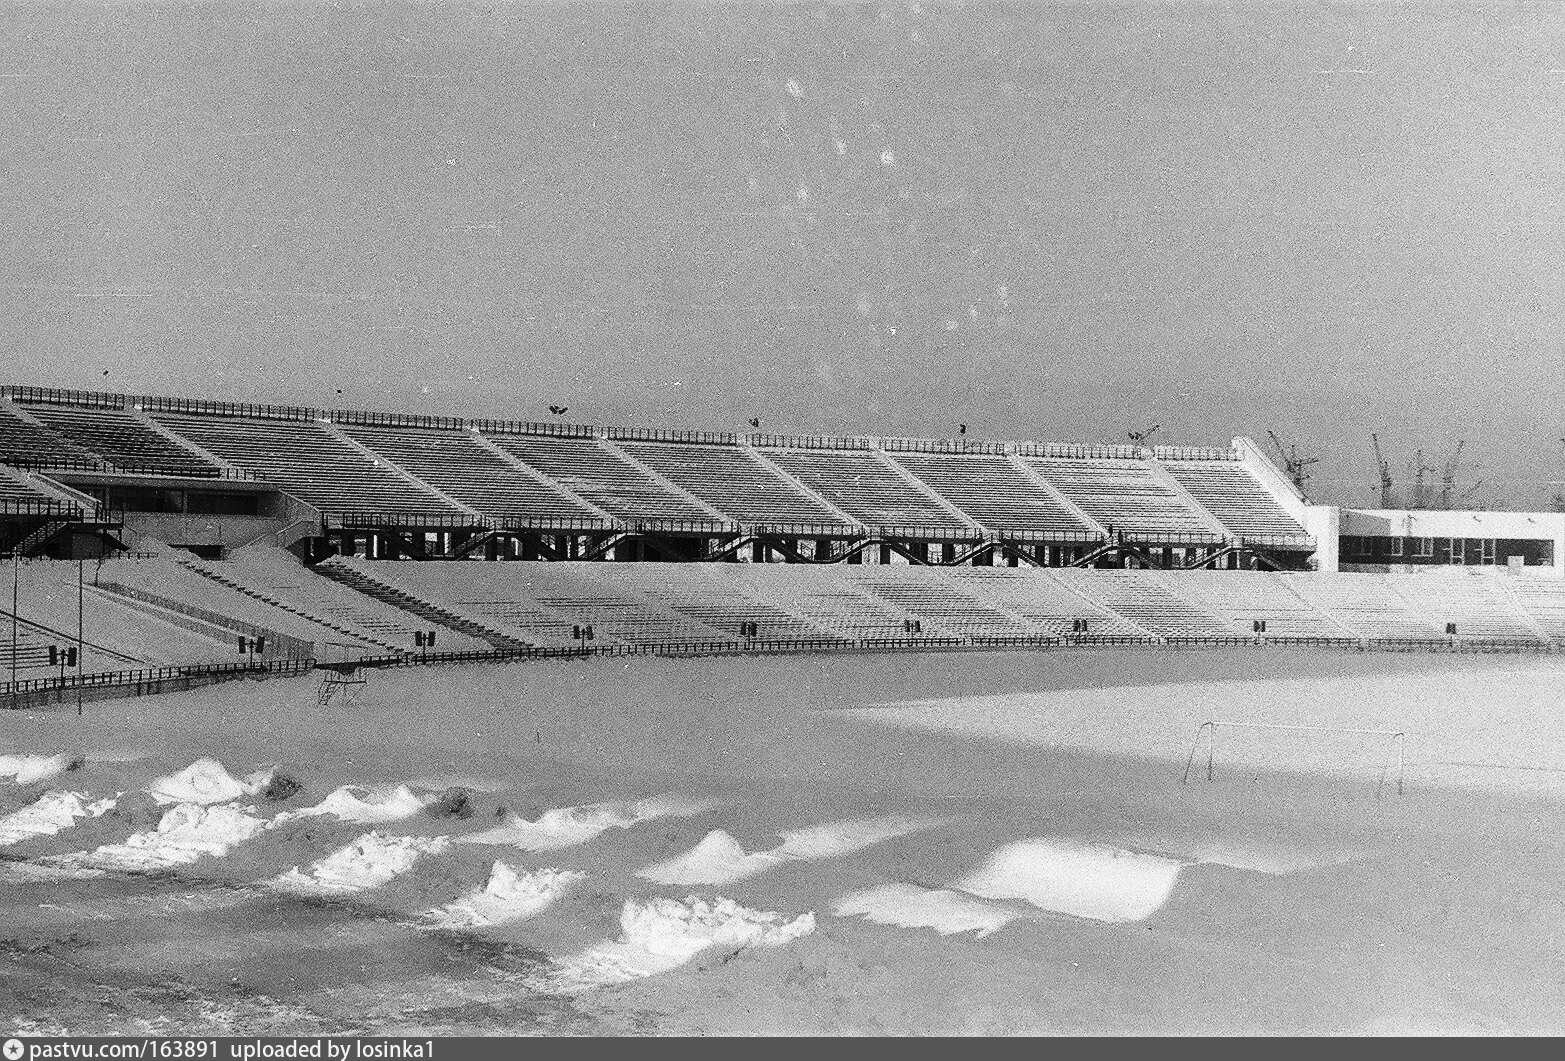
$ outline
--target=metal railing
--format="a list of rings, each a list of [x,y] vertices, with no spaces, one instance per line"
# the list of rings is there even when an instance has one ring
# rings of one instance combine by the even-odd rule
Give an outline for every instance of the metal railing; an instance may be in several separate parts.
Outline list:
[[[42,387],[6,385],[0,387],[0,396],[21,403],[64,405],[88,408],[125,409],[127,400],[126,396],[107,392],[83,391]]]
[[[610,427],[601,430],[602,437],[616,441],[637,441],[705,445],[736,446],[740,436],[731,432],[712,432],[670,429],[623,428]]]
[[[828,436],[800,436],[773,434],[752,433],[744,436],[745,443],[753,447],[779,449],[804,449],[848,451],[852,450],[867,451],[873,448],[868,438]]]
[[[310,422],[323,418],[323,411],[312,408],[263,404],[237,403],[208,400],[147,396],[131,400],[145,412],[153,413]]]
[[[315,642],[296,638],[273,629],[226,616],[175,600],[150,591],[112,581],[94,581],[94,586],[111,593],[148,604],[239,634],[251,637],[264,637],[278,649],[278,654],[289,658],[304,659],[314,657]]]
[[[822,652],[961,651],[1127,647],[1165,649],[1174,648],[1318,646],[1360,650],[1479,652],[1497,651],[1560,654],[1565,646],[1537,641],[1434,639],[1413,640],[1294,637],[1166,637],[1119,635],[1064,634],[975,637],[739,639],[461,651],[457,652],[405,652],[363,656],[346,663],[371,668],[470,663],[492,663],[561,658],[783,654]],[[313,657],[128,670],[0,683],[0,704],[7,698],[78,689],[117,689],[133,695],[157,693],[164,682],[303,674],[321,665]]]

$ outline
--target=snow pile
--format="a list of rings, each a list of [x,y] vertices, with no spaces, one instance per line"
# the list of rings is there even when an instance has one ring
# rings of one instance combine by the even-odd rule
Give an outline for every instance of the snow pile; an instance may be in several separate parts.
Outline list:
[[[781,946],[811,933],[815,927],[815,914],[809,912],[788,922],[782,914],[752,910],[723,897],[710,904],[694,896],[682,901],[656,897],[643,903],[627,898],[621,913],[622,936],[616,941],[603,941],[561,962],[557,970],[539,988],[555,991],[574,991],[618,984],[672,970],[692,960],[707,948],[718,947],[733,951],[760,946]]]
[[[809,860],[838,857],[886,840],[933,827],[938,821],[897,817],[836,821],[804,829],[783,833],[784,843],[770,853],[780,858]]]
[[[65,755],[43,756],[25,754],[21,755],[0,755],[0,779],[10,778],[15,784],[26,785],[49,779],[67,770],[76,768],[81,762]]]
[[[489,830],[464,837],[461,842],[517,847],[529,851],[548,851],[581,844],[612,828],[627,828],[640,822],[665,817],[689,817],[703,813],[710,804],[663,796],[628,802],[612,802],[549,810],[542,814],[537,821],[528,821],[513,814],[505,824]]]
[[[944,936],[974,930],[979,938],[986,937],[1016,918],[1015,912],[1005,907],[962,892],[943,889],[928,889],[906,883],[894,883],[847,894],[838,900],[833,912],[842,917],[860,915],[871,922],[909,928],[932,928]]]
[[[331,855],[310,865],[306,873],[296,866],[275,879],[270,884],[283,890],[312,894],[347,894],[373,889],[410,870],[422,855],[442,852],[450,842],[449,837],[386,836],[372,831]]]
[[[54,835],[74,824],[76,818],[97,817],[114,807],[117,796],[86,804],[87,793],[68,791],[49,791],[32,804],[0,819],[0,846],[8,846],[33,837]]]
[[[783,834],[783,843],[768,852],[747,853],[731,835],[721,830],[712,830],[690,851],[680,856],[642,869],[637,874],[643,878],[670,885],[726,884],[756,875],[786,861],[820,859],[840,856],[891,838],[930,827],[934,822],[899,817],[832,822]]]
[[[578,881],[585,878],[585,873],[550,868],[520,874],[507,863],[495,861],[488,884],[463,896],[444,907],[428,911],[424,917],[440,928],[458,929],[495,925],[532,917],[557,901]]]
[[[1215,840],[1195,846],[1191,854],[1196,862],[1279,876],[1322,866],[1338,865],[1359,857],[1349,852],[1311,854],[1280,843],[1242,843],[1226,840]]]
[[[1033,839],[1014,843],[995,851],[977,871],[952,886],[984,898],[1019,899],[1045,910],[1108,922],[1139,921],[1153,914],[1170,896],[1183,863],[1175,860],[1105,846],[1058,840]]]
[[[769,852],[747,853],[733,836],[722,830],[711,830],[694,848],[682,855],[641,869],[637,875],[666,885],[725,884],[756,875],[781,863],[783,859]]]
[[[389,790],[348,785],[340,787],[329,794],[316,806],[279,814],[273,820],[275,825],[294,818],[321,815],[332,815],[344,821],[368,824],[379,824],[407,819],[419,813],[429,803],[429,798],[416,795],[405,784]]]
[[[266,828],[265,820],[248,813],[250,809],[233,804],[206,806],[194,803],[181,803],[167,811],[155,830],[132,835],[120,844],[106,845],[93,851],[62,856],[61,861],[126,871],[153,871],[194,862],[205,856],[220,857]]]
[[[209,758],[198,759],[180,772],[154,780],[146,790],[158,804],[207,804],[228,803],[245,796],[254,796],[264,788],[271,779],[272,771],[261,771],[250,775],[241,781],[232,777],[221,763]]]

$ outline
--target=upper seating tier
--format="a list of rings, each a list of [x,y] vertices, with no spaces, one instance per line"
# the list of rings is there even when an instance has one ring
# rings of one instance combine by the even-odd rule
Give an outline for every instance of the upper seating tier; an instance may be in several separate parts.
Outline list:
[[[1076,537],[1093,534],[1093,530],[1050,493],[1002,456],[897,452],[892,458],[932,489],[985,527],[1000,532],[1056,533]]]
[[[1025,462],[1070,501],[1104,527],[1141,540],[1219,539],[1206,515],[1157,477],[1149,462],[1134,460],[1100,460],[1049,458],[1025,458]]]
[[[343,433],[437,489],[502,524],[523,524],[533,521],[580,521],[598,518],[593,510],[505,461],[476,440],[470,432],[371,427],[341,424]]]
[[[226,461],[284,489],[336,519],[348,513],[381,514],[416,521],[418,517],[455,522],[466,514],[432,491],[411,482],[331,434],[321,423],[159,413],[154,418],[166,427]]]
[[[1240,463],[1228,461],[1165,461],[1163,466],[1172,478],[1213,515],[1236,537],[1303,537],[1307,532],[1277,502]]]
[[[498,434],[489,437],[497,446],[589,503],[616,518],[628,521],[646,520],[715,523],[720,520],[631,463],[610,452],[594,438],[570,438]]]
[[[817,499],[766,466],[751,453],[734,445],[620,442],[622,449],[661,475],[741,524],[816,524],[839,525],[843,522]]]
[[[871,527],[924,526],[965,530],[965,524],[938,503],[885,465],[872,452],[861,450],[793,450],[764,450],[766,457],[849,516]]]
[[[178,445],[149,427],[133,414],[122,410],[46,404],[30,404],[23,406],[29,414],[65,438],[96,454],[119,470],[133,473],[204,477],[218,476],[221,470],[209,461]]]

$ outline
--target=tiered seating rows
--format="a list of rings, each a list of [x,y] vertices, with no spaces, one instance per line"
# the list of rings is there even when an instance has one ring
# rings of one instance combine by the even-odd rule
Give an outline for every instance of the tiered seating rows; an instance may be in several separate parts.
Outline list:
[[[851,517],[871,526],[913,526],[962,527],[963,523],[884,465],[869,451],[767,450],[765,456]]]
[[[1301,536],[1306,532],[1243,467],[1235,462],[1169,461],[1163,466],[1179,484],[1210,512],[1235,536]]]
[[[516,469],[465,433],[385,429],[346,425],[341,428],[346,435],[455,499],[495,519],[554,518],[564,520],[594,519],[594,511]]]
[[[1090,528],[1046,490],[1033,481],[1003,457],[976,455],[899,453],[891,456],[927,485],[984,526],[997,531],[1062,531],[1078,534],[1090,532]]]
[[[1123,461],[1030,458],[1025,462],[1037,471],[1067,498],[1099,523],[1116,530],[1138,535],[1155,535],[1161,532],[1195,534],[1210,533],[1210,527],[1201,514],[1155,476],[1143,462]]]
[[[716,518],[632,465],[606,450],[594,439],[583,439],[498,435],[491,440],[518,459],[541,472],[591,504],[618,518],[631,521],[642,519],[714,522]]]
[[[742,523],[793,523],[840,524],[839,518],[791,482],[775,474],[747,452],[734,446],[622,442],[621,448],[685,490]]]
[[[11,411],[10,403],[0,400],[0,462],[29,467],[37,467],[52,463],[94,465],[98,461],[89,451],[53,432],[26,421]]]
[[[319,424],[290,421],[247,421],[228,418],[159,414],[156,419],[219,457],[266,480],[275,482],[328,514],[361,511],[406,515],[436,513],[454,517],[462,512],[432,492],[412,484],[332,436]]]
[[[156,473],[183,476],[216,476],[220,470],[211,463],[176,445],[129,414],[119,410],[50,405],[28,405],[26,411],[55,431],[113,464],[139,473]]]

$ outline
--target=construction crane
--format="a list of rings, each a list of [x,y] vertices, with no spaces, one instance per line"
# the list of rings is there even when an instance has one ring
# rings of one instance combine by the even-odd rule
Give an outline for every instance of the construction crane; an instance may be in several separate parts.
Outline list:
[[[1301,495],[1307,495],[1306,484],[1310,476],[1305,470],[1308,466],[1319,462],[1320,458],[1315,457],[1301,458],[1298,454],[1298,448],[1296,444],[1286,448],[1275,432],[1268,430],[1267,433],[1283,462],[1285,471]]]
[[[1465,440],[1458,440],[1454,451],[1450,459],[1445,465],[1442,472],[1439,509],[1450,510],[1455,486],[1455,479],[1462,451],[1465,445]],[[1462,496],[1461,500],[1466,500],[1474,491],[1470,490]]]
[[[1407,507],[1416,510],[1426,510],[1431,508],[1431,489],[1427,479],[1427,474],[1436,470],[1425,461],[1424,451],[1421,447],[1415,451],[1414,461],[1409,464],[1408,473],[1413,483],[1412,494]]]
[[[1392,508],[1392,488],[1393,482],[1390,474],[1389,465],[1383,456],[1378,441],[1378,435],[1372,433],[1371,437],[1375,455],[1379,477],[1379,488],[1380,506],[1383,510]]]

